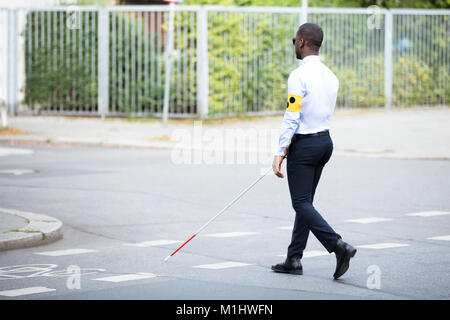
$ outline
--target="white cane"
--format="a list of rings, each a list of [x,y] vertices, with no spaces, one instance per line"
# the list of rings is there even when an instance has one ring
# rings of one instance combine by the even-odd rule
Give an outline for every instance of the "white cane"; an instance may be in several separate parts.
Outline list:
[[[164,259],[164,261],[166,261],[175,254],[190,241],[205,228],[214,220],[218,217],[236,202],[255,185],[269,173],[272,168],[270,167],[266,172],[257,179],[237,196],[219,212],[201,227],[186,241],[171,254]],[[286,156],[282,157],[285,158]]]

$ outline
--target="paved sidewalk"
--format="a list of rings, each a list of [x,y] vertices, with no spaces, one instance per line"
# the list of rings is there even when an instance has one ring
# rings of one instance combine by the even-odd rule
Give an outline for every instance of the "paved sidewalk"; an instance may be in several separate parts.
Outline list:
[[[211,120],[200,122],[194,127],[194,120],[172,120],[164,127],[158,119],[131,120],[116,118],[108,118],[103,121],[99,118],[93,118],[34,116],[9,117],[9,127],[21,130],[27,134],[0,134],[0,141],[35,141],[55,143],[75,143],[174,149],[173,148],[196,150],[200,147],[192,142],[200,133],[201,137],[200,149],[206,149],[236,151],[250,151],[263,152],[271,156],[273,152],[280,126],[282,116],[249,119]],[[427,108],[395,109],[388,111],[381,109],[361,109],[347,110],[337,109],[333,117],[331,131],[334,143],[334,152],[339,155],[376,157],[406,159],[450,159],[450,107],[445,107]],[[227,148],[222,141],[228,135],[235,140],[231,148]],[[257,139],[261,133],[266,136],[265,141]]]
[[[55,218],[45,215],[4,208],[0,208],[0,251],[34,246],[48,243],[56,240],[62,238],[62,222]]]

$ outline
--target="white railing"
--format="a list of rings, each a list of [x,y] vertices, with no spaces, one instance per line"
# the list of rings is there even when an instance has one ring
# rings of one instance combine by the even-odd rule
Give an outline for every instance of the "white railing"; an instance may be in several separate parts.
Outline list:
[[[344,107],[380,107],[423,105],[447,105],[450,99],[449,10],[381,9],[374,7],[366,9],[346,8],[230,7],[208,6],[176,6],[174,15],[173,52],[167,52],[169,6],[65,7],[0,9],[0,100],[6,100],[9,114],[54,114],[120,116],[124,115],[145,116],[163,116],[165,72],[169,61],[174,61],[170,75],[169,117],[216,117],[240,114],[274,114],[284,112],[287,76],[297,65],[291,39],[300,24],[307,21],[321,25],[325,34],[320,57],[340,78],[340,88],[337,104]]]

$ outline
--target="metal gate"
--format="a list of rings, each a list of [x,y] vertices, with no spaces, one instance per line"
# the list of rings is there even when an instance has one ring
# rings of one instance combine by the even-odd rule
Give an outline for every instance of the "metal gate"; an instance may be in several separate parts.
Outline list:
[[[161,116],[164,97],[165,70],[170,53],[173,63],[170,81],[169,117],[218,117],[242,114],[275,114],[284,111],[287,77],[292,70],[298,66],[291,40],[300,24],[307,21],[321,25],[325,35],[320,57],[336,74],[340,81],[337,105],[341,107],[374,107],[447,105],[450,98],[449,10],[387,10],[374,7],[358,9],[271,7],[175,6],[173,52],[167,52],[169,6],[71,7],[0,9],[0,99],[6,101],[10,114],[43,114],[121,116]]]

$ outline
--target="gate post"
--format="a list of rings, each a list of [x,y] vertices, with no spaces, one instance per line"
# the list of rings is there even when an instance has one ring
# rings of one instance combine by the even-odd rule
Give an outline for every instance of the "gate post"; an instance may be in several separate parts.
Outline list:
[[[7,95],[6,99],[7,109],[7,113],[13,115],[17,115],[18,99],[18,57],[17,59],[18,51],[18,27],[17,18],[18,14],[17,9],[8,9],[7,14],[7,73]]]
[[[385,105],[386,110],[387,109],[391,108],[392,104],[392,42],[393,16],[391,11],[387,10],[385,14],[385,49],[384,56],[385,60],[384,81]]]
[[[201,118],[206,118],[208,115],[208,107],[209,85],[209,73],[208,50],[208,12],[205,7],[201,7],[198,11],[197,16],[197,112]]]
[[[109,24],[109,11],[105,8],[100,8],[98,12],[99,13],[98,24],[98,111],[102,119],[104,119],[109,109],[109,35],[110,31]]]

